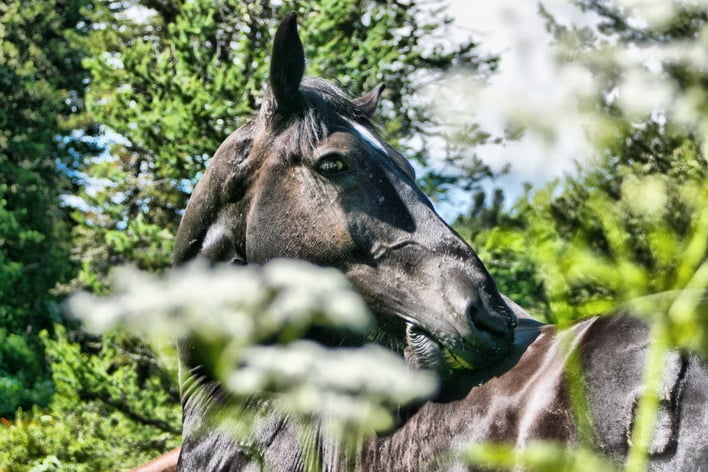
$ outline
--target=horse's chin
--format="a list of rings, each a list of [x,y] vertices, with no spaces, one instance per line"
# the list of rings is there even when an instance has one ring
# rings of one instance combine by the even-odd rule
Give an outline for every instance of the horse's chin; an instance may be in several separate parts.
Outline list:
[[[510,349],[501,343],[493,343],[480,347],[477,338],[475,346],[463,339],[457,340],[455,347],[448,346],[423,329],[410,323],[406,323],[406,346],[404,350],[404,356],[408,365],[415,368],[434,370],[444,379],[453,375],[455,371],[481,369],[491,365],[505,356]]]

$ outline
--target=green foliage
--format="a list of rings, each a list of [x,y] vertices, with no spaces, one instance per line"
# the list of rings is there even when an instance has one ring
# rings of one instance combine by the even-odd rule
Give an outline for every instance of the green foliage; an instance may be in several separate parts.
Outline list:
[[[501,444],[486,443],[464,446],[453,454],[472,464],[483,464],[493,470],[518,470],[545,472],[595,472],[600,470],[608,472],[616,470],[615,466],[597,455],[594,451],[580,448],[570,448],[566,446],[549,442],[537,442],[520,449]]]
[[[80,10],[89,2],[82,0],[73,0],[66,2],[3,2],[0,7],[0,98],[5,105],[0,110],[0,250],[0,351],[2,355],[0,366],[0,416],[12,417],[16,408],[47,403],[52,390],[41,344],[36,337],[41,329],[50,328],[59,318],[55,296],[49,293],[56,283],[72,278],[74,269],[69,259],[69,232],[68,219],[60,199],[61,194],[73,191],[76,170],[81,160],[95,151],[90,139],[90,121],[83,116],[83,87],[88,75],[80,63],[85,54],[74,46],[68,37],[69,33],[83,35],[89,26]]]
[[[43,357],[37,356],[37,352],[42,352],[42,346],[38,343],[36,338],[25,335],[10,333],[4,328],[0,328],[0,411],[5,416],[11,416],[19,405],[45,404],[53,392],[53,386],[46,373],[46,368]]]
[[[459,216],[454,224],[455,229],[471,244],[493,277],[500,291],[522,306],[535,317],[548,320],[551,316],[543,283],[538,271],[538,267],[529,250],[527,236],[523,230],[528,227],[527,219],[533,210],[529,202],[531,187],[527,185],[525,197],[521,198],[509,209],[504,208],[504,195],[500,189],[495,190],[491,204],[487,204],[484,192],[475,193],[475,203],[469,214]]]
[[[705,145],[700,123],[684,123],[678,109],[655,110],[648,116],[626,111],[623,103],[607,101],[609,90],[618,84],[617,70],[631,65],[615,63],[616,57],[605,55],[605,42],[588,40],[592,33],[560,26],[549,16],[549,29],[556,35],[563,53],[570,44],[582,53],[559,56],[565,62],[581,61],[597,66],[599,89],[603,91],[594,108],[593,115],[602,125],[597,136],[597,153],[595,161],[575,174],[534,192],[528,192],[508,210],[499,211],[500,205],[485,206],[483,200],[470,215],[459,219],[456,225],[485,256],[496,257],[489,268],[502,288],[521,296],[517,301],[538,310],[537,315],[563,323],[616,309],[622,302],[660,292],[688,289],[705,289],[704,266],[707,257],[705,217],[708,165],[702,150]],[[694,38],[705,23],[703,15],[695,13],[695,22],[685,22],[686,12],[681,9],[661,27],[674,31],[675,37],[630,27],[619,10],[607,10],[604,2],[581,2],[609,19],[601,29],[606,34],[616,34],[620,41],[637,42],[647,45]],[[700,109],[708,96],[708,90],[700,82],[698,68],[669,56],[664,63],[666,83],[675,88],[679,104],[684,98]],[[705,322],[697,310],[695,316],[674,314],[670,330],[673,344],[705,351]],[[667,299],[663,307],[670,311],[673,301]],[[672,21],[684,26],[672,29]],[[634,33],[625,39],[626,28]]]
[[[640,9],[624,10],[609,2],[584,1],[577,4],[600,15],[602,38],[587,28],[566,27],[556,22],[545,9],[540,9],[558,42],[560,64],[580,64],[593,70],[595,97],[582,103],[596,124],[592,134],[596,144],[596,160],[573,175],[535,191],[526,193],[511,209],[495,216],[496,227],[485,226],[485,217],[496,208],[485,206],[457,222],[483,250],[502,259],[489,267],[501,286],[511,287],[523,296],[522,305],[541,300],[545,318],[566,325],[580,318],[615,311],[628,311],[646,318],[650,326],[650,338],[640,399],[625,471],[646,470],[665,356],[668,350],[676,347],[708,356],[708,163],[706,159],[708,127],[703,116],[708,100],[705,69],[694,54],[704,54],[707,15],[705,7],[676,1],[673,12],[655,24],[632,17],[645,13]],[[505,468],[523,467],[532,470],[580,470],[606,468],[592,452],[561,450],[544,442],[519,452],[497,445],[474,445],[464,452],[467,462]],[[646,91],[637,89],[636,81],[670,91],[665,101],[645,101]],[[661,63],[661,75],[649,69],[645,56],[633,57],[638,50]],[[523,290],[531,282],[538,292]],[[519,273],[512,269],[519,266],[531,270]]]
[[[609,172],[603,165],[564,181],[560,193],[558,183],[528,194],[507,217],[515,223],[478,232],[474,238],[485,243],[485,250],[505,259],[489,266],[500,284],[517,285],[517,292],[533,301],[543,297],[547,317],[565,326],[582,317],[626,310],[646,318],[652,328],[643,382],[646,386],[639,402],[626,471],[646,471],[647,451],[651,443],[655,412],[659,402],[665,354],[672,348],[688,349],[706,356],[708,352],[708,181],[705,175],[706,161],[695,152],[696,146],[687,141],[669,154],[672,159],[686,159],[677,166],[703,170],[683,182],[669,171],[655,174],[649,166],[643,176],[637,168],[628,169],[622,166],[617,174]],[[595,470],[603,461],[589,450],[567,450],[545,442],[518,451],[496,444],[470,446],[461,454],[469,463],[509,469],[574,471]],[[520,293],[528,284],[513,269],[520,266],[531,270],[521,274],[539,282],[539,294]],[[618,175],[622,177],[615,199],[605,185]],[[576,385],[573,400],[575,408],[584,404],[582,386]],[[572,387],[577,381],[579,372],[568,371]]]
[[[20,410],[13,421],[5,421],[0,427],[0,471],[60,470],[68,471],[120,470],[145,462],[179,443],[180,410],[174,371],[166,370],[147,347],[118,332],[107,333],[103,338],[72,340],[60,324],[52,338],[44,331],[41,336],[49,355],[54,359],[52,376],[56,392],[47,408],[33,407],[29,412]]]

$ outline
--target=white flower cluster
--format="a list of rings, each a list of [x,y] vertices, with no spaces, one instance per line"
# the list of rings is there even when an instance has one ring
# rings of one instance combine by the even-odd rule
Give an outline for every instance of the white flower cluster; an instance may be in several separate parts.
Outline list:
[[[300,340],[283,346],[253,346],[243,354],[241,367],[233,371],[227,383],[228,390],[243,395],[250,395],[268,391],[277,392],[283,409],[290,414],[308,415],[314,412],[331,426],[353,426],[371,430],[382,430],[392,427],[391,409],[418,399],[428,397],[437,390],[437,380],[432,372],[412,370],[404,365],[400,357],[385,348],[375,345],[367,345],[361,348],[349,348],[329,349],[311,341]]]
[[[112,275],[112,285],[116,293],[108,297],[96,297],[86,293],[77,294],[69,300],[69,310],[83,320],[89,329],[100,332],[112,326],[121,325],[138,334],[154,339],[174,339],[195,333],[207,339],[228,339],[245,345],[272,337],[283,331],[301,331],[314,324],[347,329],[361,334],[372,328],[373,320],[364,302],[352,290],[346,278],[336,270],[318,268],[302,262],[287,260],[276,260],[262,267],[241,267],[219,266],[212,268],[200,263],[190,264],[161,277],[128,267],[116,269]]]
[[[374,328],[374,321],[364,302],[351,288],[346,278],[336,270],[319,268],[303,262],[287,260],[275,260],[261,267],[250,266],[242,267],[221,266],[210,268],[202,264],[192,264],[161,277],[128,268],[115,271],[113,285],[115,293],[104,298],[82,293],[69,299],[69,309],[91,329],[101,331],[116,325],[158,343],[188,337],[209,353],[210,370],[220,378],[223,386],[236,395],[244,397],[259,396],[278,400],[272,404],[288,415],[319,416],[327,425],[338,428],[353,427],[360,431],[380,430],[392,426],[392,408],[434,394],[438,381],[433,373],[409,369],[399,355],[376,345],[366,345],[360,348],[329,348],[310,340],[301,339],[312,326],[363,336]]]

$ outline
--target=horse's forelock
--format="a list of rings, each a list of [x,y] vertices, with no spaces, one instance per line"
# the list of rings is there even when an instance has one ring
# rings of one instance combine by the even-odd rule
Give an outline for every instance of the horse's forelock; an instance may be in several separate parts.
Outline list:
[[[330,82],[319,78],[307,77],[301,82],[300,91],[310,112],[303,121],[303,128],[300,134],[305,140],[298,151],[305,152],[311,151],[318,142],[328,135],[328,126],[351,126],[353,122],[366,128],[376,129],[371,119],[372,108],[371,101],[378,102],[378,97],[383,89],[383,85],[378,86],[373,92],[377,95],[375,101],[369,97],[365,97],[369,100],[350,100],[342,90]],[[383,151],[386,156],[413,181],[415,181],[415,172],[411,165],[399,152],[391,148],[391,152]],[[383,147],[383,143],[378,143]]]
[[[370,97],[363,101],[359,99],[353,100],[349,99],[343,90],[326,80],[314,77],[304,77],[299,88],[302,107],[299,111],[280,114],[276,111],[271,115],[261,114],[259,118],[265,126],[261,144],[267,145],[268,141],[283,133],[287,133],[287,139],[279,144],[288,146],[278,150],[285,157],[303,156],[311,154],[318,144],[336,129],[350,129],[353,123],[371,129],[376,129],[371,117],[372,110]],[[415,173],[412,167],[400,153],[391,148],[389,152],[383,151],[389,160],[413,181],[415,181]],[[380,94],[384,87],[379,86],[372,93]],[[386,146],[381,142],[382,148]]]
[[[366,107],[355,104],[339,87],[323,79],[312,77],[304,77],[299,88],[301,110],[290,110],[284,113],[278,111],[266,105],[262,107],[259,119],[264,126],[264,133],[262,139],[266,140],[275,138],[282,133],[287,133],[289,149],[285,154],[306,155],[311,153],[314,148],[335,129],[346,127],[346,120],[354,120],[368,126],[372,126]]]
[[[354,103],[354,101],[349,99],[343,90],[326,80],[314,77],[305,77],[300,84],[300,92],[307,107],[315,110],[322,116],[335,114],[347,118],[359,121],[364,120],[369,121],[369,110]]]

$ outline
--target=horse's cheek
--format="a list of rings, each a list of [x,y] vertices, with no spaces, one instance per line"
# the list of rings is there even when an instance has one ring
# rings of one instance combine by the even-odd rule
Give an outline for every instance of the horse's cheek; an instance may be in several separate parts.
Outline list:
[[[333,205],[326,195],[313,195],[308,192],[303,192],[301,182],[284,182],[280,190],[267,192],[267,195],[261,195],[251,211],[247,226],[246,241],[247,258],[249,262],[261,263],[274,258],[291,258],[304,260],[321,265],[339,267],[343,256],[350,254],[353,243],[340,209]],[[280,195],[277,200],[270,195]]]

